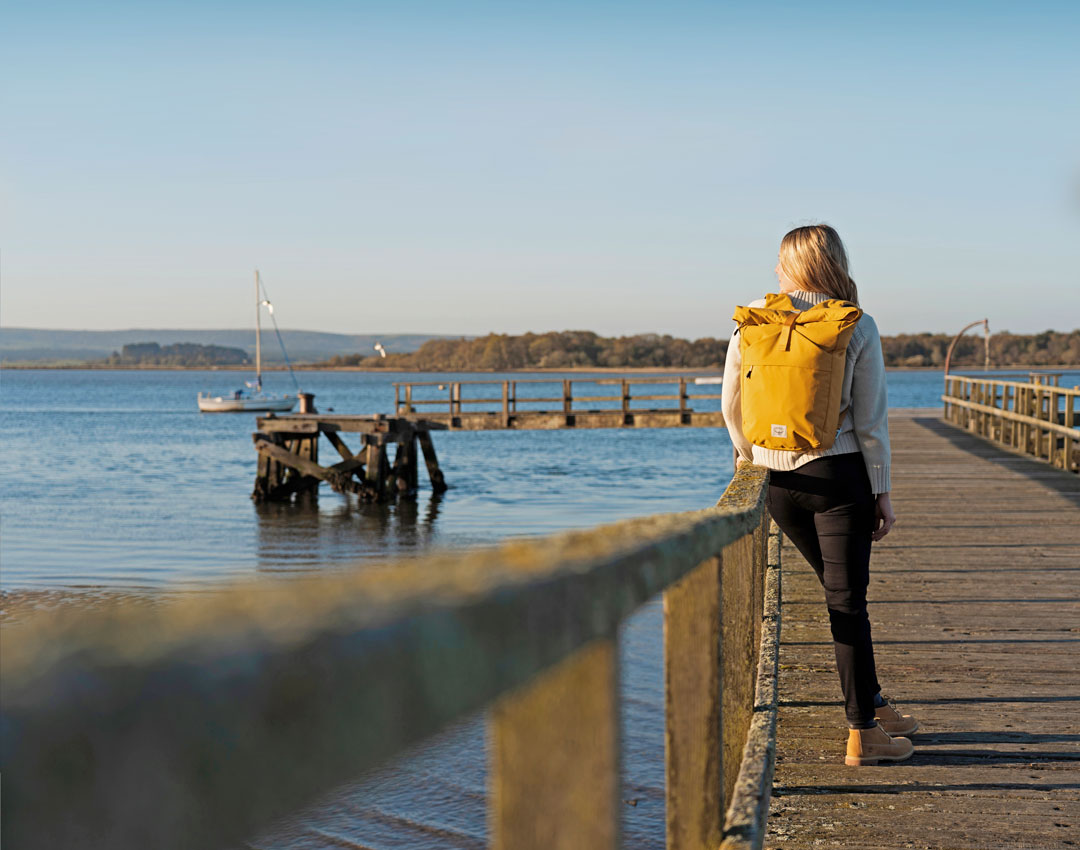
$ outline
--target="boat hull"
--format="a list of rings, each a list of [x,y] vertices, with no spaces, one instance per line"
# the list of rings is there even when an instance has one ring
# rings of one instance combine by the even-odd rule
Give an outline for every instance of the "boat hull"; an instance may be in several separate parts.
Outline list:
[[[233,412],[289,412],[294,408],[297,402],[296,398],[287,396],[279,398],[264,397],[237,398],[218,396],[204,396],[200,395],[198,399],[198,405],[200,412],[226,413]]]

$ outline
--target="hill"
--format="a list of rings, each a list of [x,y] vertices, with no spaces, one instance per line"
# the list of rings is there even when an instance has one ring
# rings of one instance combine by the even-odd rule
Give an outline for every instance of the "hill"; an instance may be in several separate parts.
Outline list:
[[[103,360],[127,345],[152,341],[164,346],[186,343],[242,349],[254,358],[254,333],[252,329],[230,330],[136,329],[112,331],[89,331],[16,328],[0,328],[0,362]],[[440,337],[429,334],[364,334],[352,335],[299,330],[281,330],[290,359],[296,362],[315,361],[346,353],[371,353],[375,341],[380,341],[389,352],[415,352],[424,342]],[[270,364],[283,362],[281,352],[273,333],[263,331],[263,360]]]

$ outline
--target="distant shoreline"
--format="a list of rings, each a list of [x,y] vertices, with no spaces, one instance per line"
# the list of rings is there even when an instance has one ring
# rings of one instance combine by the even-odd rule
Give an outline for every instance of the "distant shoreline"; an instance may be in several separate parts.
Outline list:
[[[390,369],[355,366],[341,366],[335,367],[293,364],[293,370],[299,372],[357,372],[377,374],[519,374],[618,373],[643,374],[699,374],[714,375],[723,372],[722,367],[587,367],[537,368],[489,370],[479,369],[457,370]],[[23,362],[23,363],[0,364],[0,369],[36,371],[188,371],[253,372],[252,367],[234,366],[117,365],[105,364],[39,364]],[[1074,365],[1051,364],[1047,365],[1028,365],[994,366],[990,371],[1040,372],[1051,371],[1080,372],[1080,364]],[[886,372],[933,372],[942,370],[941,366],[886,366]],[[263,372],[288,372],[288,366],[263,366]],[[956,366],[955,371],[986,371],[972,366]]]

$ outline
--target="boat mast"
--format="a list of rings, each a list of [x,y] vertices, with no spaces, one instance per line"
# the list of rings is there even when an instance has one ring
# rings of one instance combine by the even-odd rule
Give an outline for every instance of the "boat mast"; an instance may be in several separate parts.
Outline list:
[[[260,293],[260,282],[258,270],[256,268],[255,273],[256,305],[256,392],[262,392],[261,369],[261,325],[260,306],[261,302]]]

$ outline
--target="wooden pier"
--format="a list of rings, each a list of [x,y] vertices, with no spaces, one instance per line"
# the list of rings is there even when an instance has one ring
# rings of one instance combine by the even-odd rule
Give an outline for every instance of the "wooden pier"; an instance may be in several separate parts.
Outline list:
[[[718,379],[681,376],[625,379],[532,379],[493,381],[419,382],[396,383],[394,408],[398,416],[413,421],[437,422],[449,429],[470,430],[533,430],[611,428],[631,428],[724,427],[721,411],[697,411],[691,405],[694,400],[719,400],[719,393],[690,393],[690,389],[699,380],[715,385]],[[575,393],[575,385],[586,384],[613,388],[608,394],[579,395]],[[670,385],[677,389],[672,393],[649,392],[633,394],[633,385]],[[520,391],[552,386],[559,394],[535,395]],[[673,402],[666,406],[656,406],[655,402]],[[650,402],[649,406],[642,407],[634,402]],[[479,395],[468,395],[469,390],[479,391]]]
[[[300,413],[259,417],[253,440],[260,459],[252,497],[257,501],[284,501],[313,494],[324,481],[338,492],[351,492],[370,502],[415,496],[419,483],[418,453],[422,453],[433,492],[447,490],[430,432],[438,430],[524,430],[636,428],[724,427],[722,412],[694,410],[692,401],[708,399],[719,405],[719,393],[690,393],[697,380],[714,386],[717,379],[682,376],[623,379],[544,379],[395,383],[394,415],[344,415],[316,413],[311,395],[304,394]],[[326,438],[340,458],[327,467],[319,464],[320,436]],[[575,384],[599,385],[614,390],[608,394],[575,395]],[[674,386],[675,393],[646,392],[632,395],[634,384]],[[358,435],[361,442],[354,452],[341,434]],[[656,402],[671,402],[670,406],[656,406]]]
[[[974,409],[947,397],[950,420],[954,410],[973,411],[963,428],[927,411],[891,413],[893,496],[898,525],[874,550],[869,597],[879,676],[886,691],[921,721],[911,761],[889,766],[851,768],[842,764],[846,733],[823,594],[808,565],[788,542],[784,549],[778,762],[766,846],[775,850],[810,848],[1035,848],[1080,847],[1080,476],[1051,467],[1067,457],[1061,441],[1051,449],[1045,422],[1002,416],[1000,383],[996,401],[976,384]],[[1020,417],[1030,417],[1047,389],[1021,384],[1009,393],[1020,398]],[[1044,461],[1016,454],[1025,446]],[[1000,437],[1003,418],[1006,447],[993,445]]]
[[[415,496],[419,483],[419,453],[423,456],[433,492],[440,493],[447,489],[429,431],[446,428],[439,423],[373,416],[324,416],[313,412],[278,417],[270,415],[256,419],[258,431],[252,436],[259,460],[253,499],[257,501],[282,501],[312,493],[325,481],[337,492],[351,492],[368,501],[383,501],[400,496]],[[318,463],[320,437],[325,437],[342,459],[328,467]],[[361,443],[355,454],[342,438],[341,433],[360,435]],[[390,459],[391,447],[395,455]]]

